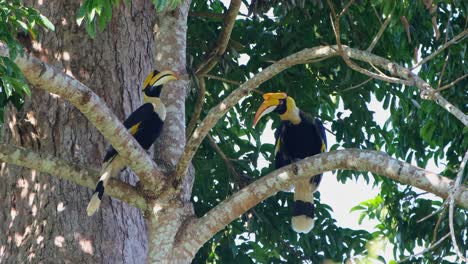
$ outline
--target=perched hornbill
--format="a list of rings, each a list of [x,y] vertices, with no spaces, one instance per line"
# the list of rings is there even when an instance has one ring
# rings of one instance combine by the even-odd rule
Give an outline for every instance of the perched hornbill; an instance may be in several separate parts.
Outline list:
[[[254,127],[261,117],[271,112],[275,112],[279,114],[282,121],[280,126],[275,132],[276,141],[275,146],[275,168],[279,168],[301,159],[326,151],[326,139],[325,130],[321,121],[313,118],[299,109],[296,105],[294,99],[290,97],[285,93],[267,93],[263,95],[264,101],[257,111],[254,120]],[[293,216],[292,219],[292,228],[297,232],[307,233],[313,228],[314,222],[314,205],[313,194],[317,189],[323,176],[320,174],[304,180],[297,181],[295,186]]]
[[[159,135],[162,130],[163,125],[166,115],[166,110],[164,105],[159,98],[163,85],[170,81],[179,79],[174,72],[168,70],[160,72],[154,69],[146,78],[143,85],[144,104],[136,110],[125,120],[123,124],[143,148],[147,150],[153,143]],[[104,158],[101,172],[101,176],[94,193],[87,207],[87,212],[89,216],[95,213],[99,208],[105,188],[109,179],[119,173],[126,165],[124,159],[120,157],[116,150],[111,145]]]

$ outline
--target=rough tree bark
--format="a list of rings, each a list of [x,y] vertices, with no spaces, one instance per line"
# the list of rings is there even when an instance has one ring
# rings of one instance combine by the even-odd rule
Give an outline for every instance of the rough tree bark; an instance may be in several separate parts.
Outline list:
[[[32,170],[2,163],[0,178],[0,252],[0,262],[9,263],[141,263],[146,260],[147,246],[145,222],[138,210],[123,203],[106,197],[99,213],[90,218],[86,216],[85,210],[91,191],[75,184]],[[80,1],[53,0],[45,4],[35,1],[24,1],[33,6],[52,20],[56,27],[56,31],[43,34],[39,42],[33,42],[33,53],[41,59],[62,69],[90,87],[102,97],[119,118],[124,119],[141,103],[139,88],[143,79],[154,63],[153,31],[154,11],[150,1],[131,1],[115,9],[114,18],[106,30],[94,40],[90,39],[83,27],[77,27],[75,20]],[[78,110],[57,96],[34,88],[31,96],[19,112],[11,107],[6,111],[2,142],[23,146],[44,154],[48,154],[99,169],[107,144],[103,138]],[[136,177],[127,172],[123,174],[127,181],[135,183]]]

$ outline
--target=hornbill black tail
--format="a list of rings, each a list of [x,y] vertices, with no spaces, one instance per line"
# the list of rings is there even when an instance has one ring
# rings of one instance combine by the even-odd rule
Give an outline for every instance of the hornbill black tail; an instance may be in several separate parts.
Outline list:
[[[313,194],[317,189],[321,179],[321,175],[317,175],[309,179],[298,181],[295,186],[294,198],[293,213],[291,222],[293,230],[299,233],[308,233],[314,226],[314,216],[315,210]]]

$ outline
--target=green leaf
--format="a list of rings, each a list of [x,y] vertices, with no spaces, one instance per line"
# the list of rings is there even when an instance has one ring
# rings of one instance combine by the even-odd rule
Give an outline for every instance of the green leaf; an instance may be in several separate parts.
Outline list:
[[[39,15],[40,17],[40,21],[43,23],[41,24],[50,30],[53,31],[55,31],[55,26],[51,23],[49,19],[41,14]]]

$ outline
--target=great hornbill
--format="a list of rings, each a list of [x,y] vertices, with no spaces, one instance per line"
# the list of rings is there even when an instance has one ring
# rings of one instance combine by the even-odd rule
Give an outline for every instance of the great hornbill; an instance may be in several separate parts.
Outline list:
[[[293,98],[284,93],[267,93],[263,95],[264,101],[257,111],[254,120],[254,127],[260,119],[268,113],[275,112],[279,114],[282,121],[280,126],[276,129],[275,134],[276,139],[275,148],[275,168],[280,168],[298,160],[321,153],[326,151],[326,139],[325,130],[322,123],[319,119],[311,117],[297,107]],[[322,174],[303,180],[297,181],[295,185],[293,214],[292,221],[292,228],[297,232],[307,233],[314,227],[314,205],[313,194],[317,189],[322,178]]]
[[[160,134],[166,115],[166,110],[164,105],[159,97],[161,93],[162,88],[165,83],[179,79],[173,71],[167,70],[161,72],[154,70],[146,77],[142,88],[144,100],[144,104],[136,110],[125,120],[123,124],[129,131],[137,141],[144,149],[148,150],[149,148]],[[108,180],[117,174],[126,167],[125,161],[111,145],[104,158],[101,170],[101,176],[90,201],[87,208],[87,214],[90,216],[96,212],[99,208]]]

